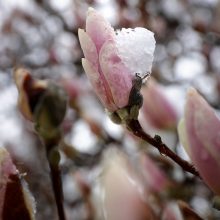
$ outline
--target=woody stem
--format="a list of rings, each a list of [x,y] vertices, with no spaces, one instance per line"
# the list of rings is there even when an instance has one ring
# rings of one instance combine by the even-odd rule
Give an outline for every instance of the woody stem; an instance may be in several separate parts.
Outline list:
[[[159,152],[163,155],[165,155],[177,163],[183,170],[188,172],[196,176],[201,178],[198,172],[192,164],[181,158],[171,150],[170,149],[165,143],[163,143],[160,137],[161,136],[155,135],[155,137],[152,137],[143,130],[138,120],[133,119],[126,122],[128,123],[126,124],[128,129],[131,130],[134,135],[140,138],[153,146],[158,149]]]

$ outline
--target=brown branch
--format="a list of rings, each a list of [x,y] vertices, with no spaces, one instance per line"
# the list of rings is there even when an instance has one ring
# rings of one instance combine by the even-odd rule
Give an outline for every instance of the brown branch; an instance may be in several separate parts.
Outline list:
[[[45,141],[46,151],[47,158],[50,170],[50,176],[52,184],[55,200],[57,208],[58,216],[59,216],[59,220],[65,220],[65,214],[63,200],[63,190],[62,185],[61,172],[59,166],[60,156],[59,151],[55,149],[56,143],[59,141],[57,140],[53,140],[52,142],[48,141],[50,142]]]
[[[57,208],[59,219],[60,220],[65,220],[65,216],[63,204],[63,196],[62,183],[60,171],[59,166],[58,164],[53,164],[49,162],[50,172],[51,179],[52,183],[53,189],[54,194]]]
[[[163,143],[160,137],[161,136],[155,135],[154,139],[153,137],[152,137],[143,130],[138,120],[131,120],[127,122],[127,128],[132,131],[133,134],[138,137],[147,142],[158,149],[159,152],[163,155],[165,155],[174,161],[184,170],[192,174],[201,178],[198,172],[193,165],[186,161],[181,158],[166,146],[167,145]]]

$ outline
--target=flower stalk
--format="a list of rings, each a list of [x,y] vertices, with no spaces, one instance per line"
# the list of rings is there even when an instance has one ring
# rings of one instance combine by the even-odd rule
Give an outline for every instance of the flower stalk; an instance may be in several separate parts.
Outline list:
[[[155,135],[155,137],[152,137],[143,130],[138,120],[132,119],[134,120],[131,120],[127,121],[126,125],[129,130],[136,136],[140,138],[150,144],[156,148],[157,148],[160,153],[160,154],[164,155],[168,157],[174,161],[184,170],[196,176],[200,177],[199,173],[198,172],[193,165],[186,161],[181,158],[171,150],[169,148],[165,143],[163,143],[160,137],[161,136]]]
[[[35,126],[35,130],[45,146],[46,154],[50,170],[50,174],[54,195],[59,217],[59,220],[65,220],[65,216],[63,202],[63,194],[62,185],[61,174],[59,166],[60,156],[59,152],[57,148],[58,147],[62,137],[60,126],[62,123],[66,112],[67,102],[67,97],[64,91],[59,86],[54,83],[43,80],[38,80],[31,77],[30,73],[26,70],[22,68],[17,68],[14,73],[15,80],[19,93],[19,100],[18,102],[21,112],[25,118],[33,122]]]
[[[50,174],[53,190],[55,199],[58,212],[59,220],[65,220],[65,216],[63,202],[63,194],[62,185],[61,174],[59,166],[60,156],[59,151],[52,146],[48,145],[47,147],[46,145],[46,149],[51,149],[52,147],[52,150],[47,151],[47,158],[49,165],[50,170]]]

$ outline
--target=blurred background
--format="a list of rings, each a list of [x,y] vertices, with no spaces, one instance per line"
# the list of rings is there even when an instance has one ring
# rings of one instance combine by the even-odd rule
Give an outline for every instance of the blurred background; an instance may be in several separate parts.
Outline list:
[[[61,145],[64,194],[68,219],[94,219],[94,209],[89,198],[95,181],[99,172],[101,155],[106,148],[112,146],[124,149],[129,152],[133,152],[134,145],[143,145],[126,132],[122,127],[112,123],[94,94],[82,68],[81,61],[83,55],[79,43],[77,34],[78,28],[84,28],[87,9],[92,6],[107,18],[116,30],[125,27],[145,27],[155,33],[156,47],[152,75],[158,83],[162,92],[172,105],[179,119],[182,115],[186,91],[190,86],[195,87],[218,112],[220,105],[220,0],[214,0],[90,0],[86,1],[76,0],[0,0],[0,145],[6,147],[10,152],[20,171],[26,174],[25,178],[37,202],[36,220],[56,219],[56,213],[48,173],[48,167],[43,146],[33,131],[33,125],[25,120],[18,111],[17,104],[18,93],[13,80],[13,67],[20,66],[27,68],[37,78],[55,80],[68,92],[70,105],[63,125],[64,139]],[[211,210],[209,200],[210,193],[202,183],[196,183],[196,189],[190,196],[182,195],[178,198],[184,199],[202,216],[206,219],[219,219],[215,211]],[[179,143],[175,129],[168,130],[148,122],[143,112],[141,116],[143,125],[149,133],[161,135],[165,142],[184,158],[188,159]],[[162,164],[163,169],[172,170],[172,177],[182,184],[188,180],[179,170],[174,171],[170,167],[174,166],[172,162],[167,161]],[[153,158],[159,156],[157,152],[151,152]],[[162,159],[155,158],[158,162]]]

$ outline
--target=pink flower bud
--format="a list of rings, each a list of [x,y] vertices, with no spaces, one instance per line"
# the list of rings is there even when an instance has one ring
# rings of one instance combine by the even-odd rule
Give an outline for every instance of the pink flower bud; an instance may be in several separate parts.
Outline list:
[[[82,64],[87,75],[97,95],[105,108],[111,112],[113,112],[128,105],[130,92],[132,87],[132,82],[137,72],[143,75],[151,71],[154,50],[155,48],[155,40],[152,32],[144,28],[127,29],[123,29],[120,31],[114,32],[114,30],[108,22],[98,13],[93,9],[90,8],[87,13],[86,26],[86,31],[79,29],[78,33],[80,42],[85,58],[82,59]]]
[[[117,150],[112,149],[105,154],[103,165],[104,167],[100,182],[102,200],[101,198],[101,205],[103,209],[104,215],[104,220],[136,220],[147,219],[156,220],[157,218],[154,213],[154,212],[147,201],[147,195],[144,196],[143,187],[140,181],[135,174],[133,169],[126,155],[121,152]],[[99,207],[100,210],[100,204]]]
[[[159,85],[151,78],[147,83],[146,87],[143,88],[143,92],[142,92],[144,100],[142,111],[143,109],[143,112],[144,116],[149,123],[156,128],[161,129],[170,129],[175,128],[177,121],[177,114],[174,108],[167,99]]]
[[[195,89],[191,88],[188,92],[186,101],[184,118],[180,124],[178,129],[179,131],[180,139],[195,166],[198,170],[201,176],[207,185],[216,193],[220,196],[220,131],[220,121],[213,109],[209,105],[197,92]]]
[[[21,219],[34,220],[35,206],[34,200],[27,187],[27,184],[21,179],[17,170],[11,159],[9,154],[4,148],[0,148],[0,219]]]
[[[64,88],[69,98],[70,102],[76,102],[76,101],[80,96],[83,92],[82,84],[79,79],[76,78],[64,77],[61,80],[61,81],[60,85]]]

